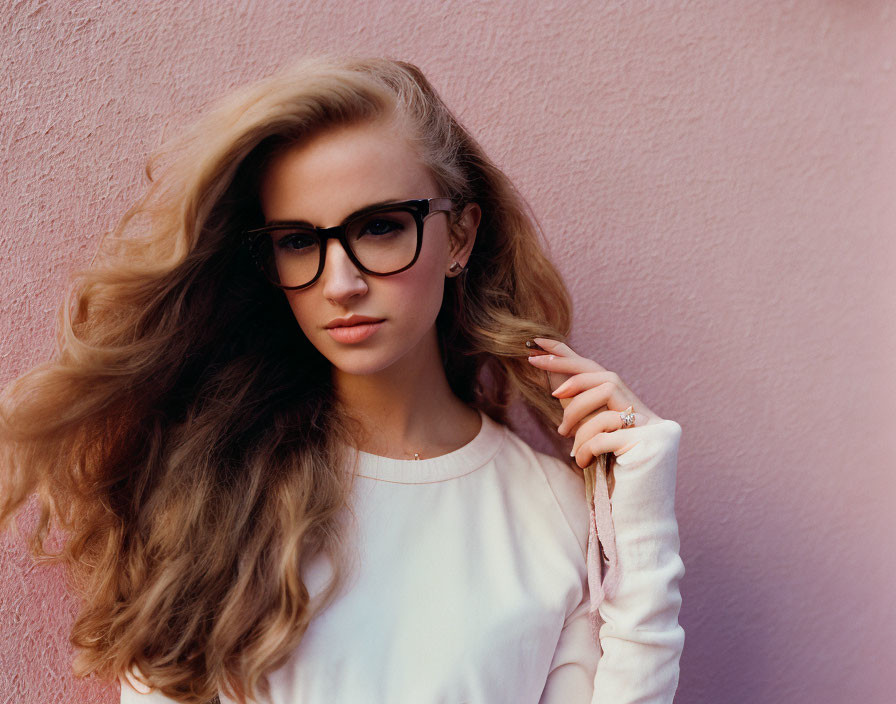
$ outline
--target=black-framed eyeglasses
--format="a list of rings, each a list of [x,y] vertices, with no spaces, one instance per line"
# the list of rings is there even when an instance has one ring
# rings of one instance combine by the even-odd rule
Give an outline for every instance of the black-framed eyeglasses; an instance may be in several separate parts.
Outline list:
[[[434,212],[452,212],[453,202],[450,198],[439,197],[372,205],[355,212],[339,225],[328,228],[316,227],[308,223],[291,221],[277,222],[244,232],[245,241],[259,269],[272,284],[284,289],[295,290],[308,287],[316,282],[324,268],[328,240],[333,237],[339,240],[351,261],[364,273],[380,276],[387,276],[406,270],[416,262],[420,253],[425,219]]]

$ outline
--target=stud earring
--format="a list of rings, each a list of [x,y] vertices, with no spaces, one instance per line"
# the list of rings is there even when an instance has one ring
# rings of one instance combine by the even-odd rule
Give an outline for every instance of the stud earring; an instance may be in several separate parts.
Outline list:
[[[459,271],[457,270],[462,269],[461,265],[456,261],[454,261],[452,265],[449,267],[449,271],[454,272]]]

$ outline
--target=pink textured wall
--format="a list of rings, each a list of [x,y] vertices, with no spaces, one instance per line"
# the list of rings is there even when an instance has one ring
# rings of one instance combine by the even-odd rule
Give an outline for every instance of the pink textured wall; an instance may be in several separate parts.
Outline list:
[[[578,303],[572,345],[620,374],[655,411],[683,425],[677,501],[685,566],[681,622],[687,632],[678,702],[892,702],[896,568],[893,546],[896,297],[893,284],[896,210],[896,10],[888,0],[753,2],[373,2],[263,2],[140,1],[5,2],[0,17],[0,106],[0,272],[3,302],[0,336],[0,382],[7,382],[52,350],[52,315],[71,271],[88,262],[101,235],[140,191],[143,161],[168,127],[175,130],[224,90],[270,72],[291,52],[337,47],[417,62],[530,201]],[[0,541],[0,702],[116,702],[118,687],[72,679],[67,632],[75,607],[56,572],[28,566],[21,549]]]

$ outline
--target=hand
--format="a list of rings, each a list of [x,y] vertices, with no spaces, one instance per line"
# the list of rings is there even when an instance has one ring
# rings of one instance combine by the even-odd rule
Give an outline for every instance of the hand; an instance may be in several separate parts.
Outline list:
[[[579,467],[586,468],[598,455],[612,451],[617,456],[634,447],[638,440],[634,432],[639,427],[663,420],[639,400],[615,372],[609,371],[596,362],[578,355],[566,343],[546,338],[532,338],[548,353],[529,357],[530,363],[548,372],[553,387],[557,380],[562,380],[552,393],[564,406],[563,420],[558,427],[558,433],[567,437],[575,429],[573,455]],[[628,428],[622,428],[621,412],[626,410],[631,405],[635,416],[635,425]]]

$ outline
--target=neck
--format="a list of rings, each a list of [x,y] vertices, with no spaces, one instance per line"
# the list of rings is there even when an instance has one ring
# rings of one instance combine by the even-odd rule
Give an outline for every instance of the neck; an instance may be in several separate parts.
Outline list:
[[[456,397],[450,388],[439,352],[434,328],[432,334],[417,348],[395,363],[373,374],[357,375],[347,374],[336,368],[332,368],[333,384],[340,403],[361,425],[362,432],[356,443],[358,449],[372,454],[400,459],[414,459],[415,452],[422,460],[446,453],[465,445],[480,429],[479,413]]]

